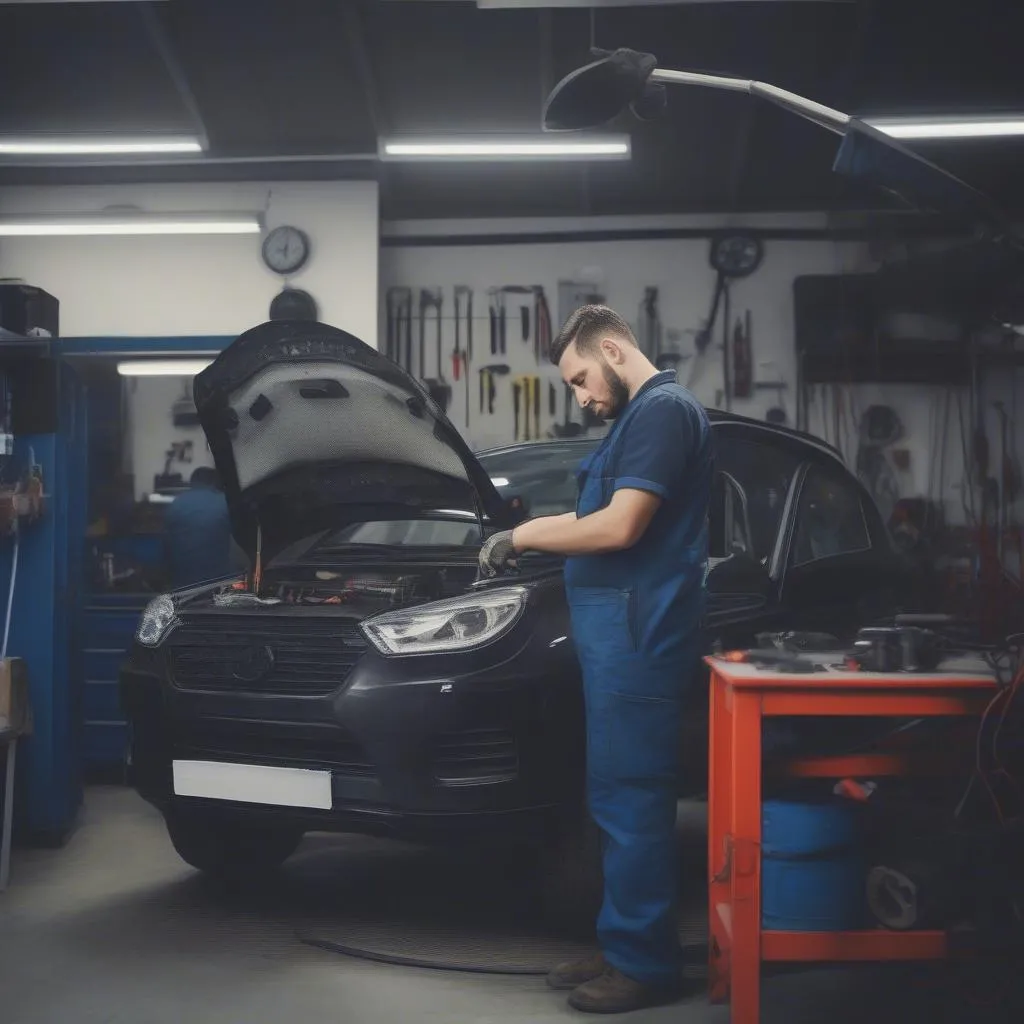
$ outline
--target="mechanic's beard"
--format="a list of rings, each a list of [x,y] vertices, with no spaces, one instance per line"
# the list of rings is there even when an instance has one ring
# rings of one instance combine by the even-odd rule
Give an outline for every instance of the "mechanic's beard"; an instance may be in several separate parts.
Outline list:
[[[614,420],[620,415],[629,403],[630,397],[628,388],[621,378],[605,360],[602,366],[602,372],[609,391],[608,411],[600,415],[601,420]]]

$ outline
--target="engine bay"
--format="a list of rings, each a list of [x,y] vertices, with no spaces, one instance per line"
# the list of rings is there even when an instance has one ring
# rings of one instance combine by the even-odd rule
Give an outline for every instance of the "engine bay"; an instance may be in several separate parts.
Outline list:
[[[476,563],[462,564],[418,562],[411,565],[384,568],[378,564],[354,564],[343,568],[287,567],[264,574],[257,592],[249,581],[241,581],[224,586],[197,603],[225,609],[280,608],[344,608],[347,614],[362,618],[381,612],[440,600],[463,594],[476,578]]]

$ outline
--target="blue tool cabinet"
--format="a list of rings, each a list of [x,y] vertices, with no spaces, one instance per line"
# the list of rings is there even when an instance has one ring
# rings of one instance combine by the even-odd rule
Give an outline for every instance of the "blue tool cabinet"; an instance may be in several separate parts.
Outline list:
[[[75,653],[81,645],[80,612],[83,549],[79,539],[84,535],[87,486],[87,426],[83,396],[75,372],[55,358],[51,343],[33,366],[34,381],[30,389],[19,373],[14,373],[13,402],[38,403],[45,392],[51,414],[38,416],[30,408],[22,415],[15,414],[13,468],[26,470],[33,461],[41,468],[46,508],[40,520],[21,528],[8,651],[8,655],[24,658],[28,669],[33,717],[32,734],[23,742],[19,765],[18,827],[38,841],[61,843],[72,827],[82,795],[81,719],[82,697],[81,664]],[[13,562],[14,540],[5,537],[0,544],[0,573],[5,613]],[[35,433],[18,428],[25,422],[46,426]],[[19,400],[18,387],[27,387],[29,392]]]
[[[25,340],[0,333],[0,372],[17,384],[29,362],[31,382],[19,398],[28,411],[14,422],[14,453],[7,459],[8,469],[27,468],[31,457],[41,468],[47,504],[43,518],[21,530],[8,653],[27,662],[34,722],[33,730],[18,752],[17,830],[31,841],[59,845],[74,828],[87,773],[120,774],[124,763],[126,728],[117,693],[118,668],[131,642],[139,614],[151,595],[103,593],[87,582],[86,559],[92,544],[86,537],[90,481],[89,458],[89,403],[80,360],[84,358],[186,353],[215,355],[232,340],[220,337]],[[11,577],[13,541],[0,537],[0,632]],[[49,413],[41,417],[33,407],[41,387],[48,397]],[[12,405],[18,408],[19,393],[13,392]]]

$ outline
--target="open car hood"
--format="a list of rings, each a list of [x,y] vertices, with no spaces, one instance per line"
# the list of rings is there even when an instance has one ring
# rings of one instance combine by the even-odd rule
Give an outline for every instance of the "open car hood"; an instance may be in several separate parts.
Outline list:
[[[509,511],[462,437],[420,385],[400,367],[352,335],[321,323],[277,321],[260,325],[242,334],[194,379],[193,392],[198,414],[224,487],[235,539],[252,560],[259,536],[264,562],[287,546],[318,531],[342,526],[359,516],[398,517],[429,509],[469,509],[502,525]]]

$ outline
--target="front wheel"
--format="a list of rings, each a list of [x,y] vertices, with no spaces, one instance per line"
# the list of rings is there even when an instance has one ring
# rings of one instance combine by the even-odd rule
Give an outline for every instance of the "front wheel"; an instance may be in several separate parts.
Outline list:
[[[214,818],[203,820],[170,812],[165,817],[168,833],[175,850],[186,863],[209,875],[223,879],[255,876],[271,872],[282,865],[300,844],[304,833],[295,829],[254,825],[243,825]]]

